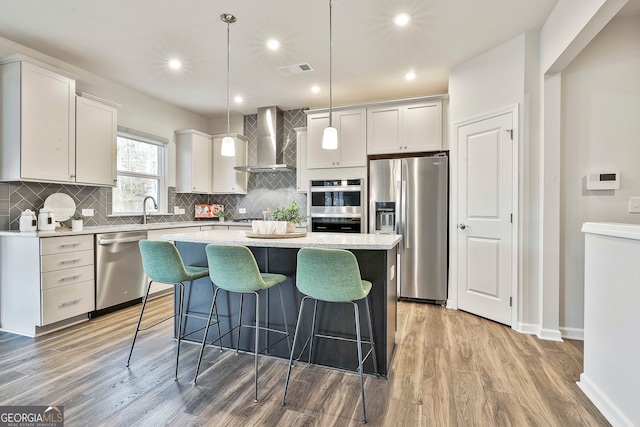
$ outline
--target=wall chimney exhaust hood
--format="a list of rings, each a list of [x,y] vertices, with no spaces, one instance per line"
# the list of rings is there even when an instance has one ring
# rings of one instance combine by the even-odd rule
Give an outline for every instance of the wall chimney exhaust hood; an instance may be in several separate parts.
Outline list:
[[[295,167],[285,164],[283,154],[286,147],[284,140],[284,122],[282,110],[276,106],[269,107],[260,107],[257,111],[257,165],[237,166],[233,169],[254,173],[267,172],[295,171]]]

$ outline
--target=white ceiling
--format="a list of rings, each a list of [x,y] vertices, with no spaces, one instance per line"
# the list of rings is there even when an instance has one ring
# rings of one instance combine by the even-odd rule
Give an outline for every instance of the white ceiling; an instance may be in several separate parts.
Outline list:
[[[237,23],[231,25],[231,96],[242,94],[245,103],[231,106],[233,112],[252,114],[260,106],[277,105],[284,109],[328,107],[329,61],[329,0],[112,0],[98,1],[76,0],[0,0],[0,36],[109,79],[207,117],[223,116],[226,111],[226,25],[218,18],[224,11],[237,16]],[[558,0],[333,0],[333,105],[346,105],[379,100],[447,93],[449,68],[528,31],[540,28]],[[276,68],[302,62],[310,62],[314,72],[284,76]],[[402,10],[414,15],[410,26],[400,28],[393,25],[393,16]],[[168,69],[165,62],[172,57],[179,58],[185,65],[179,73]],[[275,52],[266,49],[265,40],[272,37],[281,40],[282,48]],[[404,74],[412,68],[418,76],[411,82],[404,80]],[[319,94],[312,94],[309,89],[313,83],[323,88]]]

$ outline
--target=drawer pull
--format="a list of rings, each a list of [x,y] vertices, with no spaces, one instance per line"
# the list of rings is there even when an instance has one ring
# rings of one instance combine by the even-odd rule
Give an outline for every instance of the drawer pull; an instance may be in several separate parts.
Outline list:
[[[69,276],[61,278],[60,280],[61,282],[64,281],[73,280],[81,277],[81,275],[72,275],[74,276]]]
[[[60,264],[65,264],[78,262],[82,260],[81,258],[77,258],[75,259],[67,260],[63,260],[58,263]]]
[[[62,248],[67,247],[74,247],[82,244],[80,243],[70,243],[66,244],[62,244],[58,246]]]
[[[77,304],[83,299],[75,299],[73,300],[61,303],[59,306],[60,308],[76,304]]]

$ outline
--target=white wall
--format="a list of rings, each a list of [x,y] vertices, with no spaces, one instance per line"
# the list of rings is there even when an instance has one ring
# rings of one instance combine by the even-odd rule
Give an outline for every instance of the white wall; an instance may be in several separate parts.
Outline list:
[[[567,328],[583,329],[584,274],[584,237],[580,231],[583,221],[640,223],[640,214],[628,214],[628,198],[640,196],[640,17],[615,18],[596,37],[562,72],[562,91],[561,220],[560,324]],[[621,172],[621,189],[614,191],[586,191],[583,178],[587,173],[600,170],[616,170]]]
[[[179,108],[111,81],[107,79],[50,57],[6,39],[0,37],[0,57],[20,53],[72,73],[79,77],[76,83],[77,93],[86,92],[122,105],[118,109],[118,124],[135,130],[162,137],[170,141],[169,150],[169,163],[168,186],[175,186],[175,141],[174,134],[175,130],[192,128],[206,132],[208,131],[209,122],[206,118]]]

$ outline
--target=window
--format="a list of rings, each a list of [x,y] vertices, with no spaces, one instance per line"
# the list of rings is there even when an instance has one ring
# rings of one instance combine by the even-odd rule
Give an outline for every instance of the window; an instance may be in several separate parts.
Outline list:
[[[161,138],[143,134],[129,130],[123,130],[119,128],[117,139],[117,187],[113,188],[112,197],[112,214],[141,214],[143,210],[142,202],[146,196],[152,196],[156,200],[161,212],[166,212],[167,201],[166,200],[167,190],[165,181],[167,142]],[[154,211],[152,203],[148,202],[147,212]]]

